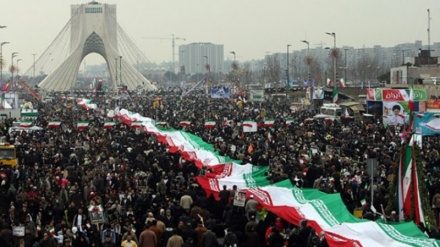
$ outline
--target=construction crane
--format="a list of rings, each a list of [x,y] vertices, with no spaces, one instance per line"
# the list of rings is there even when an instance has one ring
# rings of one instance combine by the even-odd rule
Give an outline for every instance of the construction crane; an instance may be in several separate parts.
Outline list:
[[[172,40],[172,57],[173,69],[173,73],[175,73],[175,40],[181,40],[186,41],[186,39],[185,38],[177,37],[176,38],[174,34],[172,34],[170,38],[162,37],[141,37],[144,39],[149,39],[166,40]]]

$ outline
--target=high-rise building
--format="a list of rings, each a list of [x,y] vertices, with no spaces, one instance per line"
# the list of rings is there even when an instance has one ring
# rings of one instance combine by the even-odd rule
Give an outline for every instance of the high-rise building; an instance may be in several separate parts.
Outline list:
[[[193,43],[179,46],[179,64],[180,68],[179,72],[181,72],[184,67],[184,73],[188,74],[207,73],[207,65],[209,65],[210,72],[218,73],[223,72],[224,46],[210,43],[204,43],[200,42],[198,43]]]

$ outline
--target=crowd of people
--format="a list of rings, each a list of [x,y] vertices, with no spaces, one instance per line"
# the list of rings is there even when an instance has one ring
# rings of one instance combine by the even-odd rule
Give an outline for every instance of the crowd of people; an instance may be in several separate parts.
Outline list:
[[[374,189],[374,207],[378,209],[387,204],[395,167],[399,159],[401,139],[406,126],[383,126],[380,121],[368,123],[359,120],[350,122],[304,121],[316,114],[314,110],[292,111],[285,101],[268,99],[263,102],[248,102],[236,96],[226,99],[211,99],[197,91],[184,97],[172,90],[143,96],[134,96],[123,99],[105,95],[92,98],[98,108],[86,110],[76,104],[76,98],[60,95],[52,102],[32,102],[39,113],[33,124],[44,128],[38,131],[18,131],[9,133],[8,129],[14,120],[4,120],[0,130],[6,141],[15,145],[19,163],[18,167],[2,167],[0,173],[0,246],[16,247],[89,246],[159,247],[264,246],[272,247],[287,246],[327,246],[324,235],[319,236],[308,226],[306,220],[298,223],[288,222],[258,207],[258,203],[251,197],[242,208],[231,205],[236,189],[226,188],[220,192],[220,201],[208,196],[196,181],[196,176],[202,176],[205,171],[196,167],[192,162],[184,161],[178,153],[172,153],[152,135],[126,125],[119,120],[106,118],[108,111],[120,107],[166,123],[166,128],[182,129],[200,137],[206,142],[211,143],[220,155],[228,156],[245,164],[250,163],[256,166],[271,166],[267,176],[271,184],[289,178],[295,186],[318,189],[330,193],[339,193],[350,213],[362,207],[362,201],[371,202],[370,191]],[[437,136],[424,139],[422,154],[428,176],[426,181],[437,216],[440,211],[439,152],[440,147]],[[365,161],[373,150],[379,163],[372,182]],[[242,122],[250,119],[260,123],[257,132],[243,133]],[[90,121],[87,130],[77,130],[77,121]],[[62,122],[58,128],[47,128],[48,122],[57,120]],[[116,122],[113,128],[104,128],[104,123],[109,120]],[[216,121],[214,128],[205,128],[205,121]],[[263,119],[275,119],[274,125],[265,126]],[[190,126],[180,127],[180,121],[190,121]],[[435,238],[437,232],[433,226],[429,233]],[[294,117],[294,122],[286,126],[286,120]],[[252,153],[247,149],[251,143],[253,148]]]

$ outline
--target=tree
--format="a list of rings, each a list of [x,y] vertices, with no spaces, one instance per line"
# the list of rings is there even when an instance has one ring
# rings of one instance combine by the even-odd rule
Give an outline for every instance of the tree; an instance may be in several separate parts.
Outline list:
[[[267,71],[267,75],[269,80],[269,82],[275,83],[279,83],[280,81],[280,71],[281,67],[280,62],[278,59],[278,58],[277,54],[275,54],[271,56],[266,56]]]
[[[242,71],[241,74],[242,80],[245,85],[250,85],[248,84],[252,83],[252,73],[251,66],[250,62],[245,62],[241,71]]]

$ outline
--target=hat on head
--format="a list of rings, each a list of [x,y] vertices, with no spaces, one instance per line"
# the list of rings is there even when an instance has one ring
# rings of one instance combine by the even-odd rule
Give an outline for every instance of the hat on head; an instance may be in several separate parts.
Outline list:
[[[72,233],[75,234],[79,231],[78,230],[77,227],[72,227]]]

